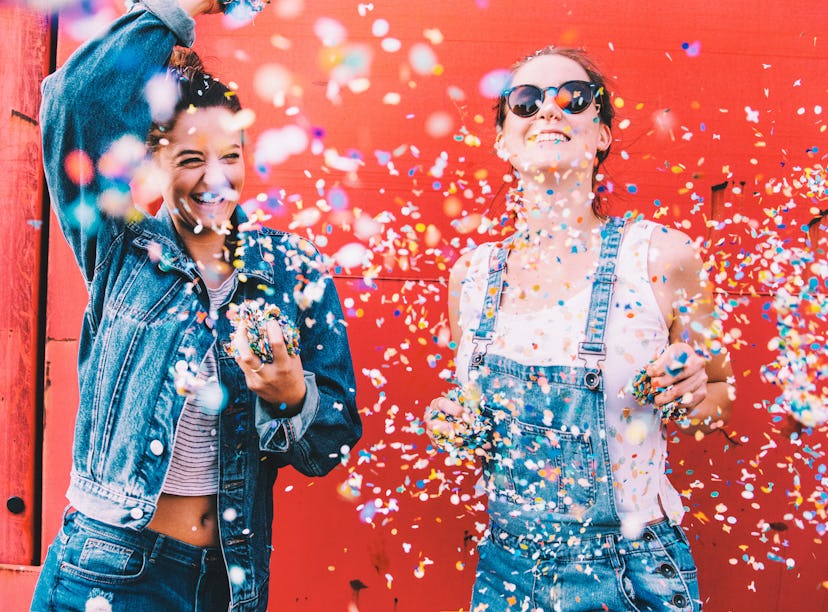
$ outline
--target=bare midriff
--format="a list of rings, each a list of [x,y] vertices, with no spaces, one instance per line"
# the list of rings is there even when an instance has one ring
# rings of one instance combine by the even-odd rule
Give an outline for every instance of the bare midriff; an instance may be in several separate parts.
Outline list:
[[[162,493],[158,501],[156,512],[147,527],[153,530],[189,544],[200,547],[219,546],[220,542],[219,538],[216,495],[192,496],[181,496]]]

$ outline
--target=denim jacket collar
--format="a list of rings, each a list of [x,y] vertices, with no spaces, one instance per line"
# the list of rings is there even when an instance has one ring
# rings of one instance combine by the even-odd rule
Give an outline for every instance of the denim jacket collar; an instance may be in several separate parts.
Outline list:
[[[188,253],[172,222],[172,216],[167,205],[163,203],[155,217],[147,217],[128,224],[136,235],[132,242],[135,246],[148,251],[153,245],[161,245],[159,265],[164,269],[178,271],[192,280],[196,277],[195,263]],[[236,230],[237,244],[234,250],[234,264],[239,274],[256,277],[268,284],[273,284],[274,278],[272,266],[265,263],[268,259],[263,248],[265,241],[260,239],[258,225],[252,224],[242,208],[237,205],[231,217],[231,224]]]

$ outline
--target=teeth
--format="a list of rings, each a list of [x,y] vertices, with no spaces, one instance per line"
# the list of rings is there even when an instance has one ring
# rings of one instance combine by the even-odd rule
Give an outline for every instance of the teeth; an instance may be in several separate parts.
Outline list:
[[[535,142],[551,142],[556,144],[559,143],[566,142],[570,139],[568,137],[562,134],[556,133],[543,133],[535,136],[534,139]]]
[[[193,198],[202,203],[211,203],[217,201],[221,198],[220,194],[211,192],[205,192]]]
[[[235,190],[229,188],[223,190],[220,192],[204,192],[197,195],[192,195],[192,199],[201,204],[211,204],[226,200],[234,200],[238,195]]]

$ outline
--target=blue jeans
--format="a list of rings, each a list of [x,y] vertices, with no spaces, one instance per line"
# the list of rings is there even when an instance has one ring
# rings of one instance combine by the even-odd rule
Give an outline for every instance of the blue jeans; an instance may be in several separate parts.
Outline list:
[[[57,611],[102,612],[227,611],[229,606],[229,582],[221,551],[217,548],[199,548],[150,530],[134,531],[106,525],[73,511],[64,517],[64,524],[48,552],[35,592],[31,608],[33,612]]]
[[[478,549],[480,556],[472,603],[472,612],[560,611],[565,612],[608,610],[613,611],[650,611],[701,610],[696,569],[685,534],[680,526],[672,526],[666,520],[647,526],[638,540],[628,540],[615,533],[583,538],[576,543],[538,544],[506,533],[494,527]]]

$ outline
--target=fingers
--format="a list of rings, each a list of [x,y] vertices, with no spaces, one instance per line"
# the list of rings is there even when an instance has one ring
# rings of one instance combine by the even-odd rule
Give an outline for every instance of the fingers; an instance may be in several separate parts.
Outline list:
[[[280,325],[276,320],[272,319],[266,322],[265,329],[269,339],[272,354],[274,362],[280,364],[285,362],[291,358],[287,351],[283,333]]]
[[[429,408],[433,411],[439,413],[444,413],[456,417],[461,416],[466,410],[462,405],[447,398],[441,396],[441,397],[436,398],[430,403]]]
[[[665,388],[690,378],[705,370],[706,360],[699,356],[688,344],[679,343],[670,346],[654,361],[645,368],[651,379],[652,385],[656,388]]]
[[[233,337],[233,345],[237,352],[236,360],[240,367],[247,373],[259,374],[264,369],[275,365],[278,371],[287,366],[290,359],[298,359],[298,356],[292,356],[288,354],[281,327],[276,320],[268,320],[265,325],[265,332],[267,333],[272,357],[272,363],[265,362],[251,351],[248,328],[244,322],[240,322]]]
[[[250,348],[248,332],[247,326],[242,321],[237,328],[232,339],[233,346],[236,351],[235,359],[238,364],[246,374],[259,374],[266,365],[261,359],[254,355]]]
[[[469,420],[468,410],[459,404],[444,397],[438,397],[431,402],[425,412],[424,419],[424,427],[432,442],[443,443],[448,440],[455,444],[459,445],[463,442],[457,436],[458,420]]]
[[[689,377],[675,383],[664,391],[655,396],[655,402],[656,406],[662,406],[670,402],[675,401],[688,408],[692,408],[704,400],[707,394],[707,374],[705,370],[700,370]]]

